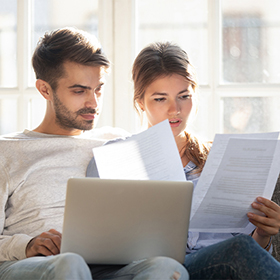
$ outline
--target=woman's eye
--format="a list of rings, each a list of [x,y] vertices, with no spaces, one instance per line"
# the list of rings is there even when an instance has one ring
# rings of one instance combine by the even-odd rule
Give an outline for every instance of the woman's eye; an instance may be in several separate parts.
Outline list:
[[[154,100],[157,102],[161,102],[165,100],[165,98],[155,98]]]
[[[191,97],[191,95],[183,95],[178,98],[185,100],[183,99],[190,99]]]

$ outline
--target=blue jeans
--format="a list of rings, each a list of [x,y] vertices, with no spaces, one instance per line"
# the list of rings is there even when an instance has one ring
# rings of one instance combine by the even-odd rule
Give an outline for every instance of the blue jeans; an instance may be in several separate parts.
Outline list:
[[[209,246],[186,256],[184,264],[189,273],[190,279],[234,279],[251,280],[255,279],[264,280],[280,280],[280,263],[256,243],[252,237],[245,235],[240,235],[222,242]]]
[[[25,260],[3,262],[0,266],[0,280],[41,280],[45,279],[60,280],[67,279],[67,280],[100,279],[115,279],[124,280],[128,279],[141,280],[147,279],[156,280],[188,280],[189,278],[186,269],[178,262],[172,259],[164,257],[159,257],[138,261],[125,266],[101,265],[87,265],[82,257],[76,254],[69,253],[68,253],[47,257],[35,257],[24,259]]]

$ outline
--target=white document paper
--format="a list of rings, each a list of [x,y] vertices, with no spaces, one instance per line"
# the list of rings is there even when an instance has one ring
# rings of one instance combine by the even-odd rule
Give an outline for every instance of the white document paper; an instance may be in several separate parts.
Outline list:
[[[201,174],[198,182],[196,187],[195,187],[193,196],[194,198],[192,202],[191,219],[197,210],[208,190],[213,180],[215,175],[217,172],[221,162],[224,154],[226,150],[227,145],[230,138],[265,139],[278,139],[279,135],[279,132],[273,132],[269,133],[264,133],[242,134],[216,134],[209,154],[205,165]]]
[[[132,136],[126,140],[106,145],[93,149],[93,151],[100,178],[107,179],[124,179],[147,180],[161,180],[182,181],[186,180],[180,157],[174,137],[168,121],[166,120],[140,133]]]
[[[192,214],[190,225],[190,231],[209,232],[242,232],[248,226],[249,222],[246,214],[250,211],[256,211],[251,208],[251,204],[257,196],[262,196],[267,198],[271,198],[279,173],[280,167],[280,146],[278,140],[260,139],[244,139],[230,138],[226,147],[224,154],[221,149],[219,159],[222,155],[222,160],[217,162],[212,171],[208,161],[208,168],[205,167],[206,172],[211,181],[201,203],[195,213]],[[207,182],[202,180],[201,183],[206,188]],[[217,151],[213,150],[210,152],[217,156]],[[218,149],[222,147],[221,143],[214,148]],[[223,138],[222,135],[217,138]],[[200,183],[201,177],[198,183]]]

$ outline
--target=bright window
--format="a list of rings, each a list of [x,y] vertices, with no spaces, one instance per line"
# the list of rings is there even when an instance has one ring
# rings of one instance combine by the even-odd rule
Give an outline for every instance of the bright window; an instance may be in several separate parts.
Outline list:
[[[16,0],[7,1],[3,0],[0,0],[0,7],[1,5],[0,14],[0,87],[6,87],[10,88],[12,87],[16,87],[17,83],[16,63],[17,63],[16,47],[17,43],[17,9]],[[13,75],[11,73],[8,69],[12,71]]]
[[[142,0],[137,2],[136,12],[138,13],[137,38],[137,53],[144,47],[150,43],[156,41],[169,41],[177,44],[187,52],[198,73],[200,84],[208,84],[208,49],[208,5],[206,0],[190,0],[186,1],[182,0],[165,1],[164,6],[162,0],[155,0],[151,1],[147,0]]]
[[[276,130],[280,129],[279,117],[280,103],[280,94],[279,90],[280,78],[280,68],[278,63],[280,56],[278,51],[280,47],[280,22],[276,6],[278,1],[272,1],[268,2],[264,0],[252,1],[221,1],[222,17],[222,68],[220,72],[220,84],[225,85],[229,88],[235,86],[235,92],[221,97],[221,117],[223,121],[222,127],[222,131],[226,133],[263,132]],[[225,95],[226,91],[220,94]]]
[[[39,38],[46,31],[65,26],[76,26],[98,36],[108,57],[112,62],[112,69],[108,80],[102,114],[98,126],[108,125],[121,127],[133,133],[139,131],[140,123],[132,105],[133,89],[131,78],[131,68],[134,58],[143,47],[154,41],[172,41],[186,50],[198,73],[199,83],[200,107],[195,121],[191,127],[194,132],[212,140],[215,133],[235,133],[262,132],[280,130],[280,51],[280,21],[277,8],[279,0],[172,0],[82,0],[78,1],[60,0],[0,0],[0,134],[36,127],[42,120],[45,108],[45,101],[34,88],[34,74],[30,64],[31,55]]]
[[[26,128],[33,129],[40,123],[44,116],[45,108],[45,99],[34,89],[35,77],[31,64],[31,57],[34,49],[40,37],[46,32],[60,27],[73,26],[87,31],[97,36],[98,26],[98,0],[79,0],[79,4],[75,1],[61,0],[57,1],[53,0],[0,0],[0,102],[0,134],[22,130]]]
[[[277,9],[277,0],[268,1],[262,0],[234,0],[211,1],[183,0],[166,1],[163,6],[162,1],[141,0],[137,2],[138,24],[137,51],[149,43],[155,41],[172,41],[180,45],[189,54],[191,62],[197,69],[200,87],[200,110],[192,127],[194,131],[208,138],[212,138],[215,133],[238,133],[261,132],[280,130],[280,120],[279,116],[280,104],[280,56],[280,22]]]

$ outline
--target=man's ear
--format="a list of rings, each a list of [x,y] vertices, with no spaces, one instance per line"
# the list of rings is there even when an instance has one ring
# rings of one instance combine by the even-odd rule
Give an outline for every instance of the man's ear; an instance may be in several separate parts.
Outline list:
[[[37,89],[46,100],[51,100],[52,98],[52,89],[50,85],[46,81],[39,79],[37,79],[35,84]]]

